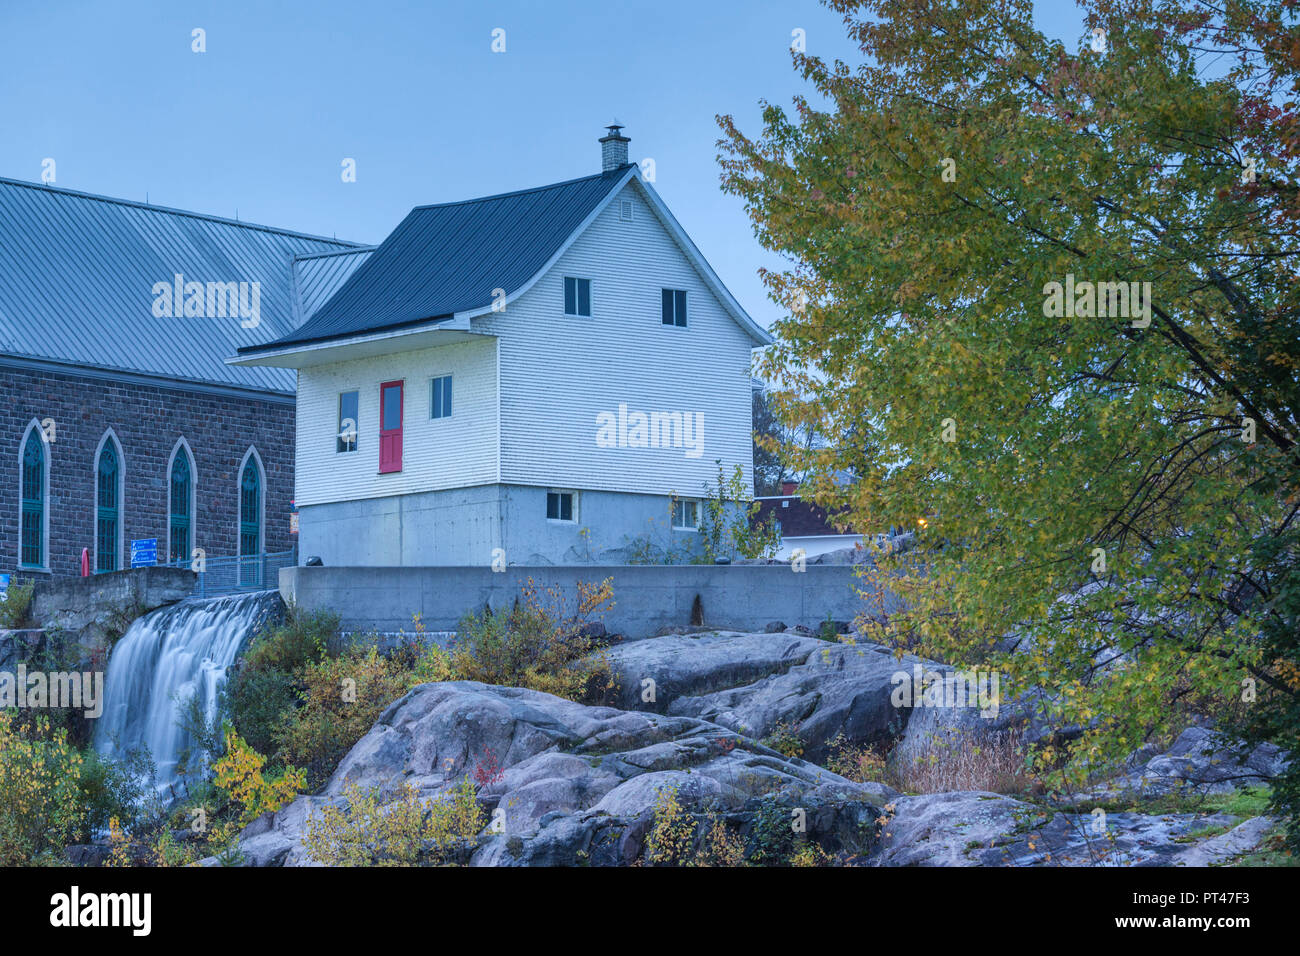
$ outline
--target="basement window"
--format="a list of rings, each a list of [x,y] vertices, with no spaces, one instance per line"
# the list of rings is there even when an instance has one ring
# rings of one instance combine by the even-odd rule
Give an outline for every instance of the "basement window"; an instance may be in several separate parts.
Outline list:
[[[568,317],[591,317],[591,280],[586,278],[564,277],[564,314]]]
[[[689,499],[676,499],[673,504],[673,520],[672,525],[674,530],[699,530],[699,501]]]
[[[575,501],[575,493],[566,491],[547,491],[547,519],[551,521],[570,522],[576,522]]]

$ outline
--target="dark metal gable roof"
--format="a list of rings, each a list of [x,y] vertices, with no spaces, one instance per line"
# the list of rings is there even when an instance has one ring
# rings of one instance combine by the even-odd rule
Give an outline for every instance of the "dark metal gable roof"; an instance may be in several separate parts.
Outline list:
[[[233,367],[223,361],[237,348],[290,333],[295,319],[292,260],[299,255],[357,248],[351,243],[98,195],[0,178],[0,354],[18,358],[292,394],[296,378],[290,369]],[[178,272],[188,281],[256,282],[260,283],[260,324],[243,329],[238,318],[162,318],[152,315],[154,283],[171,281]]]
[[[491,306],[496,288],[512,294],[536,275],[615,188],[622,184],[632,163],[615,170],[562,183],[467,201],[416,207],[355,271],[330,299],[299,328],[277,340],[239,350],[244,353],[386,330]]]

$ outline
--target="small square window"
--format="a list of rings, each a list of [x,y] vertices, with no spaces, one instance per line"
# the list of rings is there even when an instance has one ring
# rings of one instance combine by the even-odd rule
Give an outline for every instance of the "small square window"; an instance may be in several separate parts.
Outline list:
[[[591,317],[591,280],[583,278],[565,277],[564,282],[564,310],[566,316],[585,317]]]
[[[353,452],[357,451],[357,424],[359,401],[359,391],[350,391],[339,394],[338,421],[338,430],[336,434],[336,453]]]
[[[430,417],[434,419],[452,417],[452,375],[432,378],[431,386]]]
[[[547,519],[554,521],[575,522],[574,501],[575,495],[571,492],[564,492],[552,491],[547,493]]]
[[[676,499],[673,505],[673,528],[677,530],[699,530],[699,501],[687,499]]]
[[[684,290],[663,289],[661,296],[661,308],[662,324],[668,326],[687,327],[687,294]]]

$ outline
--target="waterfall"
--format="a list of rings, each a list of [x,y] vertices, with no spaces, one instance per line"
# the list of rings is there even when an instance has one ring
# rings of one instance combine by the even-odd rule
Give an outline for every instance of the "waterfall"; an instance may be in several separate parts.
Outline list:
[[[197,694],[208,722],[215,717],[219,687],[247,638],[283,608],[277,591],[262,592],[183,601],[154,611],[135,620],[111,652],[105,679],[105,704],[95,732],[95,749],[109,757],[146,745],[156,766],[155,782],[165,796],[177,782],[176,767],[181,751],[194,742],[180,722],[186,704]]]

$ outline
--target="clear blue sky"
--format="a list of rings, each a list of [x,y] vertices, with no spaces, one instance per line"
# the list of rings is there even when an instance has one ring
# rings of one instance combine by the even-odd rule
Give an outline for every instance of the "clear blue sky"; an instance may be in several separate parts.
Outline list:
[[[518,0],[514,2],[357,0],[181,2],[166,0],[0,2],[0,92],[6,116],[0,143],[0,176],[38,182],[44,158],[55,159],[58,186],[185,209],[368,243],[380,242],[411,207],[542,185],[600,171],[597,139],[614,117],[625,124],[633,159],[654,158],[657,189],[742,305],[764,326],[778,316],[755,272],[779,264],[756,243],[739,200],[719,191],[715,114],[734,114],[745,131],[758,132],[760,99],[786,104],[805,86],[790,64],[791,31],[804,29],[810,53],[859,61],[837,17],[813,0]],[[1046,0],[1038,5],[1045,28],[1073,39],[1083,30],[1072,0]],[[342,159],[356,159],[357,182],[341,182]],[[206,53],[191,52],[191,30],[206,30]],[[492,53],[492,30],[505,29],[506,53]]]

